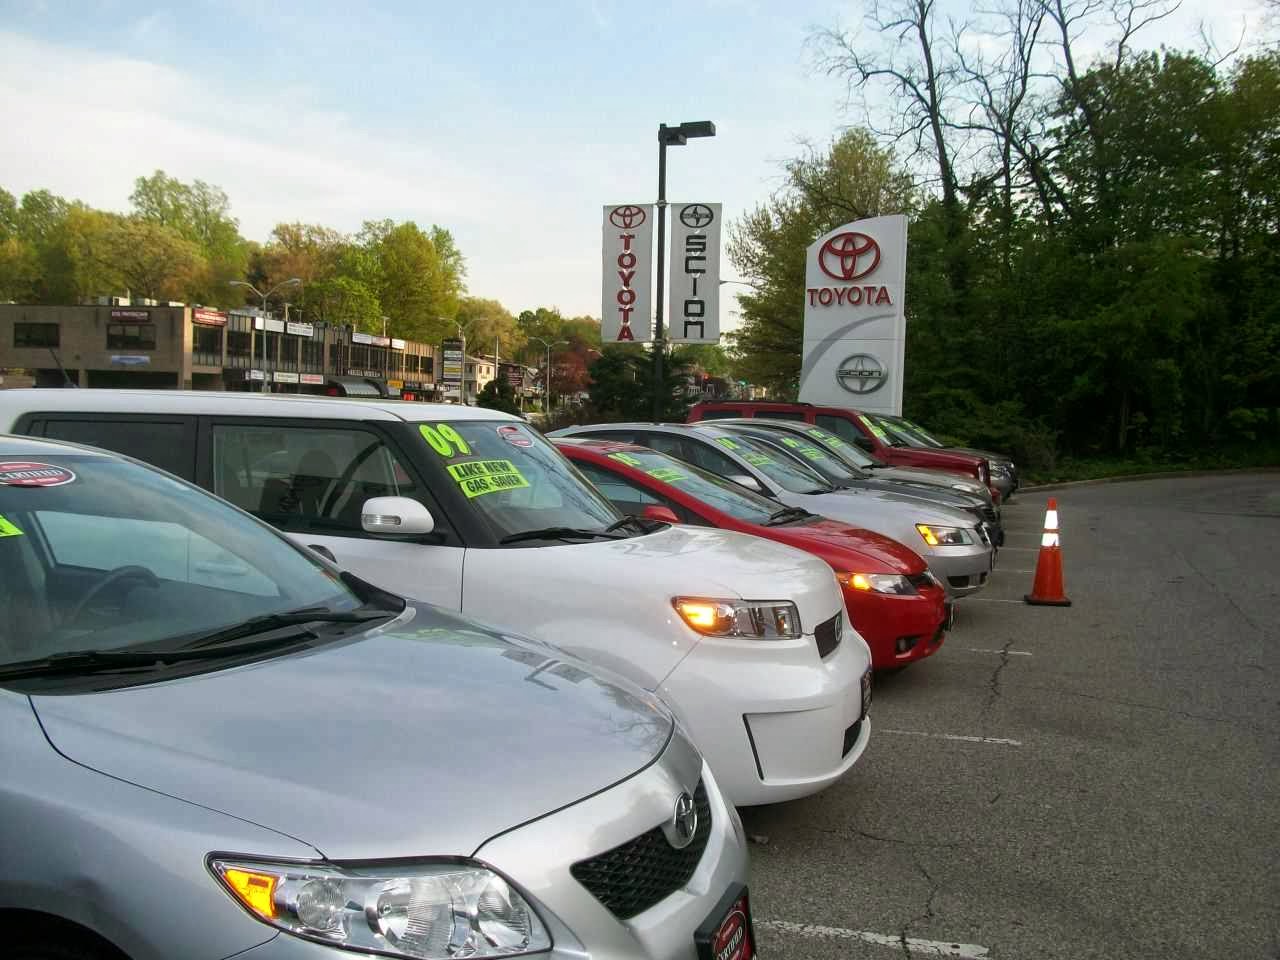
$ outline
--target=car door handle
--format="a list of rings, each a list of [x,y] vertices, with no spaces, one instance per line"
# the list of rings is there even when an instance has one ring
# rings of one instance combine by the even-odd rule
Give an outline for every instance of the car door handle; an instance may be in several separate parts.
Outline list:
[[[336,564],[337,562],[335,555],[325,546],[317,544],[309,544],[308,548],[317,553],[323,557]]]

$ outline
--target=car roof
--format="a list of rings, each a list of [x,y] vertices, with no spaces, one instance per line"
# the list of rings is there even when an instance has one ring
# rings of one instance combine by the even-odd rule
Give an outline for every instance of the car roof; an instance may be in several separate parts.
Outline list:
[[[557,446],[572,450],[600,453],[624,451],[634,451],[652,453],[652,449],[630,442],[584,437],[565,436],[551,438],[552,442]]]
[[[565,429],[574,433],[565,433],[564,436],[571,436],[582,431],[604,429],[633,430],[641,430],[674,433],[691,433],[712,435],[723,435],[724,431],[715,426],[716,421],[699,421],[694,423],[678,423],[632,422],[591,424],[567,428]]]
[[[101,459],[120,459],[109,452],[98,448],[79,444],[18,435],[0,434],[0,456],[7,457],[52,456],[73,454],[79,456],[89,456]]]
[[[429,421],[498,420],[525,423],[522,418],[491,409],[452,404],[322,397],[301,395],[261,394],[215,391],[26,388],[0,391],[0,427],[27,413],[130,413],[184,415],[212,415],[233,413],[238,416],[248,416],[417,422]]]

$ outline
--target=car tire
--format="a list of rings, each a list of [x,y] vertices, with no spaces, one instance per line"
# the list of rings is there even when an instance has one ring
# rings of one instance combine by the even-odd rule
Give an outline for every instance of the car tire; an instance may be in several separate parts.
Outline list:
[[[78,936],[60,930],[42,935],[38,930],[23,936],[20,932],[17,942],[9,944],[5,956],[9,960],[127,960],[124,954],[96,940],[92,935]],[[46,939],[51,936],[58,939]]]

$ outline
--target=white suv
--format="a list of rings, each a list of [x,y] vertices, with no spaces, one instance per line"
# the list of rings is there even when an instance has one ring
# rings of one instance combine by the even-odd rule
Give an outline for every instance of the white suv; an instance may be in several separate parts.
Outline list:
[[[492,624],[540,638],[618,673],[663,697],[697,742],[731,800],[740,805],[776,802],[813,793],[833,783],[859,759],[869,739],[870,657],[866,645],[851,627],[832,571],[815,557],[772,542],[725,531],[623,517],[553,446],[522,420],[495,411],[459,406],[190,392],[45,389],[0,391],[0,431],[90,443],[142,459],[198,484],[268,522],[362,578],[402,595],[455,609]]]

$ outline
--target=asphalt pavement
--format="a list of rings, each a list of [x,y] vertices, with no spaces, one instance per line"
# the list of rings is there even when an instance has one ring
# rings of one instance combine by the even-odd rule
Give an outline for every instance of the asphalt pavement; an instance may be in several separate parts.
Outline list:
[[[956,627],[939,654],[876,682],[871,746],[847,778],[821,795],[792,803],[741,811],[752,845],[752,905],[763,960],[956,956],[997,960],[1280,957],[1280,473],[1139,481],[1057,490],[1069,608],[1031,607],[1020,602],[1032,579],[1048,493],[1023,493],[1005,509],[1007,540],[989,588],[959,605]]]

